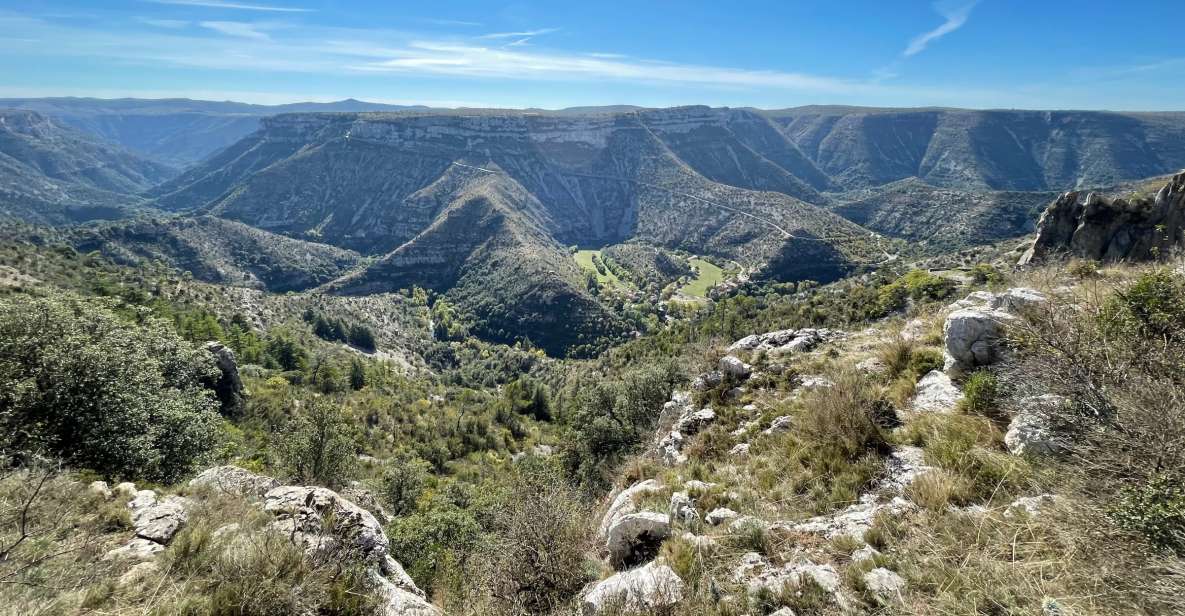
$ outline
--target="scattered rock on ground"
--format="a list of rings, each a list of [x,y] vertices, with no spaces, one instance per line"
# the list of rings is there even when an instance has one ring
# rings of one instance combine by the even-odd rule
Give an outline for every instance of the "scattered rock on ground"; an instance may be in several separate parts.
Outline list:
[[[774,418],[771,422],[770,427],[763,431],[763,434],[768,435],[784,432],[790,430],[793,424],[793,417],[786,415]]]
[[[583,598],[583,611],[586,616],[593,616],[609,610],[614,614],[625,612],[634,613],[667,608],[676,604],[683,599],[684,583],[668,565],[656,563],[650,563],[642,567],[618,573],[596,584]]]
[[[165,549],[162,544],[143,538],[135,537],[126,544],[122,546],[109,551],[104,555],[103,560],[109,560],[149,561],[153,559],[157,554]]]
[[[906,585],[905,580],[895,572],[882,567],[877,567],[864,574],[863,579],[866,588],[880,600],[887,601],[898,598]]]
[[[705,521],[709,524],[714,526],[726,523],[738,518],[740,514],[730,509],[721,507],[711,510],[705,517]]]
[[[911,410],[918,412],[939,412],[943,413],[952,412],[960,401],[964,398],[963,394],[954,384],[947,374],[938,370],[933,370],[926,375],[917,383],[914,397],[911,403]]]
[[[1021,497],[1013,501],[1006,509],[1004,513],[1005,517],[1014,517],[1018,515],[1026,515],[1032,517],[1038,517],[1049,508],[1057,504],[1060,498],[1055,495],[1047,494],[1025,497]]]
[[[1066,398],[1053,394],[1022,398],[1018,403],[1018,409],[1009,426],[1004,441],[1010,452],[1016,455],[1052,455],[1061,451],[1062,447],[1051,425],[1051,416],[1064,408],[1070,402]]]
[[[733,355],[726,355],[720,359],[718,366],[718,370],[725,375],[737,380],[742,380],[748,378],[752,371],[751,366]]]
[[[141,492],[130,504],[132,522],[138,537],[166,545],[187,521],[186,508],[188,504],[187,498],[171,495],[158,500],[154,492],[147,490]]]
[[[89,484],[88,489],[90,493],[106,500],[113,498],[113,493],[106,481],[98,480],[99,481],[94,481]]]
[[[207,469],[189,481],[190,487],[208,487],[228,494],[248,497],[261,498],[270,490],[279,486],[280,482],[273,478],[257,474],[235,466],[227,465]]]
[[[673,492],[670,503],[670,514],[671,518],[685,524],[690,524],[699,520],[699,514],[695,507],[695,503],[686,492]]]

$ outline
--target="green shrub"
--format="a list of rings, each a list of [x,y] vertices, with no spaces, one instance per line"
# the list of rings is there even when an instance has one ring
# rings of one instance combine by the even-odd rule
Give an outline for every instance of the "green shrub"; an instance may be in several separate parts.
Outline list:
[[[1118,290],[1104,306],[1101,318],[1104,329],[1115,335],[1133,335],[1158,338],[1177,339],[1185,328],[1185,276],[1167,269],[1161,269],[1141,275],[1133,284],[1123,290]]]
[[[392,552],[403,563],[407,564],[409,574],[422,589],[432,589],[438,586],[438,582],[448,579],[473,550],[482,532],[475,509],[468,507],[469,503],[461,502],[447,494],[436,493],[415,512],[393,520],[386,529]]]
[[[62,457],[71,464],[107,474],[170,482],[188,473],[218,442],[220,420],[217,400],[201,383],[216,380],[218,373],[211,355],[178,337],[165,322],[149,317],[134,325],[118,318],[106,304],[65,297],[13,297],[0,300],[0,449],[49,452]]]
[[[480,608],[471,613],[494,614],[550,614],[567,613],[558,611],[590,581],[590,569],[586,564],[587,555],[594,547],[594,541],[588,532],[589,512],[579,493],[567,484],[563,475],[544,462],[530,461],[520,465],[510,480],[509,486],[490,513],[489,531],[483,539],[480,549],[467,568],[467,574],[478,594]]]
[[[923,347],[914,349],[909,359],[909,370],[919,377],[923,376],[934,370],[941,370],[944,365],[944,357],[942,351],[933,348]]]
[[[972,267],[970,274],[975,283],[980,284],[996,285],[1002,283],[1004,279],[1003,275],[994,267],[986,263],[980,263]]]
[[[1185,554],[1185,488],[1180,480],[1163,473],[1154,476],[1145,485],[1124,489],[1111,513],[1112,517],[1121,528],[1138,533],[1158,547]]]
[[[944,299],[951,296],[958,284],[953,280],[932,274],[922,270],[912,270],[891,283],[881,287],[878,292],[877,307],[881,314],[886,314],[905,308],[908,300],[921,301],[934,301]]]
[[[964,412],[983,415],[990,415],[996,408],[999,384],[996,375],[986,370],[979,370],[970,375],[964,384],[964,398],[960,404],[961,408]]]
[[[391,514],[396,517],[409,514],[415,510],[416,503],[423,491],[431,470],[431,464],[410,453],[404,453],[391,460],[383,478],[382,491],[386,501],[391,510]]]
[[[590,491],[596,491],[609,485],[612,473],[628,454],[633,453],[654,428],[656,410],[669,398],[673,385],[679,378],[675,365],[669,362],[632,372],[620,381],[606,381],[600,378],[592,378],[578,386],[575,397],[564,411],[568,433],[563,441],[561,452],[566,470],[584,487]]]
[[[274,449],[278,452],[287,475],[296,482],[334,487],[343,484],[355,462],[354,439],[351,433],[349,422],[344,417],[338,404],[326,398],[315,398],[308,404],[308,408],[294,419],[274,444]]]

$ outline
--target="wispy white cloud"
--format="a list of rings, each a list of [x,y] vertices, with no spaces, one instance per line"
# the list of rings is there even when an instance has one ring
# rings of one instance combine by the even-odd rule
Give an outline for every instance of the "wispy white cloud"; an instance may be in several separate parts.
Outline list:
[[[270,40],[269,35],[261,30],[258,25],[244,22],[222,21],[202,21],[199,25],[204,28],[214,31],[227,36],[264,41]]]
[[[134,18],[139,22],[153,27],[171,29],[180,29],[188,26],[189,22],[184,20],[170,19],[164,19],[145,17],[142,16]]]
[[[434,25],[443,26],[476,27],[484,26],[484,23],[473,21],[447,19],[425,18],[419,20],[420,22]]]
[[[639,90],[683,92],[681,102],[744,101],[753,99],[886,104],[896,101],[925,101],[929,104],[955,104],[971,100],[1002,100],[996,92],[975,89],[880,83],[871,78],[850,78],[782,70],[765,70],[719,65],[693,64],[625,56],[605,52],[565,51],[530,45],[508,46],[505,40],[456,36],[428,36],[422,33],[375,29],[352,29],[293,23],[204,22],[201,28],[175,30],[142,28],[129,37],[129,31],[105,31],[0,11],[0,31],[20,32],[43,42],[35,44],[0,40],[0,55],[44,58],[49,56],[103,59],[120,65],[162,69],[196,68],[238,74],[297,73],[358,80],[357,87],[382,88],[396,80],[382,81],[385,76],[399,76],[401,84],[417,78],[452,78],[461,84],[473,78],[487,83],[473,85],[477,92],[498,81],[577,84],[626,83],[639,86]],[[228,44],[227,35],[236,36],[234,44]]]
[[[934,29],[919,35],[911,40],[902,54],[906,57],[913,56],[925,50],[930,43],[957,30],[966,24],[973,8],[977,5],[979,0],[964,0],[958,3],[940,2],[933,4],[934,9],[945,18],[945,22]]]
[[[543,28],[542,29],[514,32],[504,32],[492,33],[479,36],[478,38],[491,40],[500,39],[509,39],[529,38],[543,35],[558,32],[560,28]]]
[[[792,72],[755,70],[643,60],[633,60],[549,51],[530,51],[461,42],[420,41],[411,42],[401,47],[387,48],[375,53],[372,61],[353,64],[351,68],[358,71],[376,73],[413,73],[466,77],[542,80],[614,80],[650,83],[715,85],[725,87],[777,88],[804,90],[819,92],[844,92],[862,88],[860,84],[839,79]]]
[[[254,11],[271,12],[283,12],[294,13],[313,12],[309,8],[256,4],[251,4],[219,0],[142,0],[154,4],[187,6]]]

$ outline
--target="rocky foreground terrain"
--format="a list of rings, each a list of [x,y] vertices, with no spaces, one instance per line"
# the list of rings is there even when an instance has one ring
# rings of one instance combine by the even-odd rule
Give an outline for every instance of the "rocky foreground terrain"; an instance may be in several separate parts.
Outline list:
[[[1158,443],[1179,438],[1179,409],[1156,407],[1174,387],[1175,351],[1158,347],[1150,327],[1178,327],[1142,311],[1185,288],[1182,273],[1151,267],[1068,272],[1059,265],[995,277],[992,283],[953,283],[898,312],[848,328],[798,327],[765,331],[693,347],[690,365],[699,369],[641,411],[642,438],[633,454],[612,466],[612,491],[567,510],[565,491],[546,487],[509,506],[523,527],[491,526],[493,548],[522,559],[500,577],[481,556],[463,578],[440,577],[440,555],[406,539],[409,523],[448,534],[460,530],[435,518],[412,516],[373,482],[344,481],[335,489],[282,481],[243,467],[249,460],[208,467],[168,486],[150,487],[50,474],[44,489],[81,507],[79,526],[94,530],[90,515],[121,517],[84,538],[68,533],[53,541],[86,541],[73,567],[94,568],[102,589],[77,590],[79,600],[121,608],[150,604],[157,593],[183,595],[220,583],[239,601],[277,601],[233,585],[226,576],[265,568],[263,555],[296,560],[309,581],[345,576],[359,593],[349,612],[422,616],[448,613],[542,613],[542,595],[549,613],[583,615],[981,613],[1108,614],[1173,613],[1185,576],[1178,555],[1177,491],[1158,492],[1159,478],[1179,471],[1179,457]],[[557,444],[530,446],[487,467],[487,472],[519,474],[566,461],[598,434],[579,424]],[[209,346],[219,357],[220,387],[252,399],[227,348]],[[1098,328],[1121,335],[1105,347],[1123,369],[1083,359],[1098,350],[1093,321],[1078,321],[1082,314],[1103,315]],[[1119,488],[1143,472],[1148,455],[1161,457],[1150,487]],[[1099,286],[1125,291],[1100,298]],[[25,474],[4,477],[8,491]],[[625,378],[644,368],[627,363]],[[363,465],[381,463],[364,454]]]

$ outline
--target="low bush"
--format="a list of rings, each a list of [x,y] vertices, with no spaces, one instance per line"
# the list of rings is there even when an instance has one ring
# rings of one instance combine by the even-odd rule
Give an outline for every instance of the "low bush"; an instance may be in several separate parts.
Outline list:
[[[18,296],[0,299],[0,450],[52,453],[79,467],[89,468],[105,475],[173,481],[189,472],[218,443],[220,419],[217,399],[201,383],[218,379],[212,355],[178,337],[167,322],[145,316],[137,325],[122,320],[105,303],[61,296],[34,298]]]
[[[1162,473],[1155,475],[1143,485],[1128,487],[1120,495],[1117,503],[1111,510],[1111,516],[1121,528],[1138,533],[1157,547],[1185,554],[1185,489],[1180,479]]]
[[[327,398],[314,398],[306,404],[307,408],[290,421],[288,428],[278,436],[272,448],[277,451],[287,476],[299,483],[336,487],[344,483],[356,460],[353,435],[350,424],[343,415],[339,403]]]
[[[964,383],[964,398],[960,403],[960,408],[963,412],[981,415],[992,415],[996,409],[999,392],[999,382],[995,374],[986,370],[980,370],[971,374]]]

